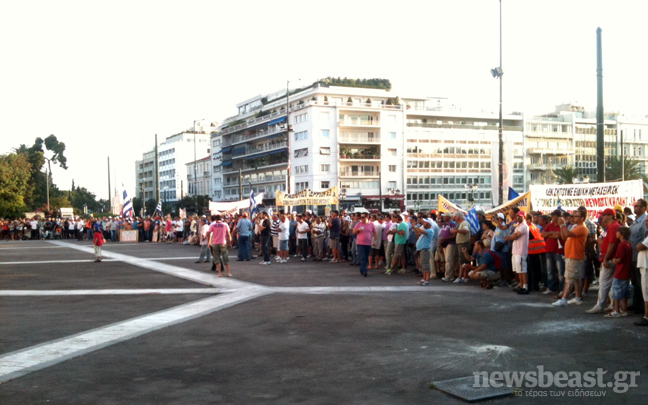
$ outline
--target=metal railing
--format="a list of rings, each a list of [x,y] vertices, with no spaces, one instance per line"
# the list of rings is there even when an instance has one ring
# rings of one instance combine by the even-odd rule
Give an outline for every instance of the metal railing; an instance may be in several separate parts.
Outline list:
[[[380,139],[381,139],[379,134],[373,134],[362,132],[348,132],[342,131],[338,139],[342,143],[348,142],[353,143],[380,143]]]

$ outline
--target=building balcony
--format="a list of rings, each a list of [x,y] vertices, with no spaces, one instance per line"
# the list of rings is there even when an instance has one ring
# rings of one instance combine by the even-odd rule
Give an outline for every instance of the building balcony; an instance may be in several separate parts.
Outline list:
[[[533,170],[544,171],[551,169],[551,170],[555,170],[563,167],[566,165],[552,164],[530,164],[525,167],[529,170]]]
[[[354,119],[347,118],[338,121],[338,126],[372,127],[380,127],[380,122],[378,119],[372,120]]]
[[[380,155],[358,154],[354,154],[344,155],[340,154],[339,159],[342,162],[356,161],[359,162],[374,162],[381,159]]]
[[[381,138],[379,133],[369,132],[350,132],[344,131],[340,133],[338,139],[339,143],[356,144],[371,144],[380,143]]]
[[[279,142],[268,145],[262,145],[261,148],[249,146],[244,149],[241,154],[238,154],[232,157],[232,160],[254,157],[254,156],[262,153],[267,155],[267,153],[273,151],[277,151],[288,147],[287,141],[282,141],[284,142]]]

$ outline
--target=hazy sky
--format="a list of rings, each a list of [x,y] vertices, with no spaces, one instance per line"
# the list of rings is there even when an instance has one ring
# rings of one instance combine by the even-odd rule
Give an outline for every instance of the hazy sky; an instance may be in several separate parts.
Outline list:
[[[236,102],[285,87],[287,80],[307,84],[326,76],[390,79],[397,95],[448,97],[459,105],[498,111],[498,84],[488,71],[499,64],[498,0],[408,1],[135,1],[0,1],[0,55],[0,153],[5,153],[22,143],[32,145],[34,138],[54,134],[67,145],[68,171],[54,169],[54,182],[66,190],[73,180],[103,198],[108,197],[106,158],[110,154],[112,168],[117,168],[117,180],[134,193],[134,161],[153,146],[156,132],[161,140],[192,126],[195,118],[219,121],[236,114]],[[523,111],[526,115],[551,111],[556,103],[574,101],[594,110],[596,101],[596,27],[603,28],[605,110],[618,110],[642,116],[648,114],[645,43],[648,38],[648,1],[544,0],[503,0],[504,112]]]

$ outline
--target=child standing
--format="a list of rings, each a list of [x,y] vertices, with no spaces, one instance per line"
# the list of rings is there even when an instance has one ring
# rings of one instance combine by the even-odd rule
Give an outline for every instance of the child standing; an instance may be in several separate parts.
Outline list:
[[[617,229],[617,238],[621,241],[617,248],[615,257],[612,261],[616,266],[612,288],[612,298],[614,303],[614,307],[613,311],[606,315],[607,318],[615,318],[627,316],[627,302],[629,295],[629,288],[630,270],[632,263],[632,248],[628,240],[631,234],[630,228],[624,226]]]
[[[102,255],[101,248],[103,245],[105,241],[102,234],[99,230],[95,229],[93,238],[94,250],[96,258],[95,262],[101,262],[102,260]]]

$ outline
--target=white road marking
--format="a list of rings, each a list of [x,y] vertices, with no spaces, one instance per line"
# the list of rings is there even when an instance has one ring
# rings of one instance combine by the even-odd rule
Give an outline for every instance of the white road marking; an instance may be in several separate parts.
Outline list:
[[[43,249],[56,249],[65,247],[63,246],[31,246],[29,247],[12,247],[0,248],[0,250],[24,250]]]
[[[247,289],[213,297],[106,326],[7,354],[0,357],[0,383],[8,381],[49,366],[102,348],[123,341],[170,326],[203,316],[258,297],[270,293],[266,290],[261,288],[247,288]]]
[[[162,295],[179,294],[212,294],[232,292],[237,290],[229,290],[217,288],[191,288],[185,289],[178,288],[174,289],[108,289],[86,290],[0,290],[0,296],[67,296],[90,295],[135,295],[158,294]]]
[[[91,259],[86,259],[82,260],[58,260],[38,261],[34,261],[12,262],[0,262],[0,265],[10,265],[33,264],[42,264],[65,263],[90,263],[96,261]],[[105,262],[109,262],[118,261],[115,259],[107,259],[101,261]]]
[[[188,280],[211,286],[235,289],[254,286],[258,286],[254,284],[225,277],[219,278],[215,272],[211,273],[201,272],[196,270],[188,269],[154,261],[146,258],[139,258],[118,253],[106,251],[102,252],[103,257],[115,259],[125,263]],[[60,245],[88,253],[94,253],[93,248],[88,246],[81,246],[68,244],[64,242],[53,241],[49,243]]]

